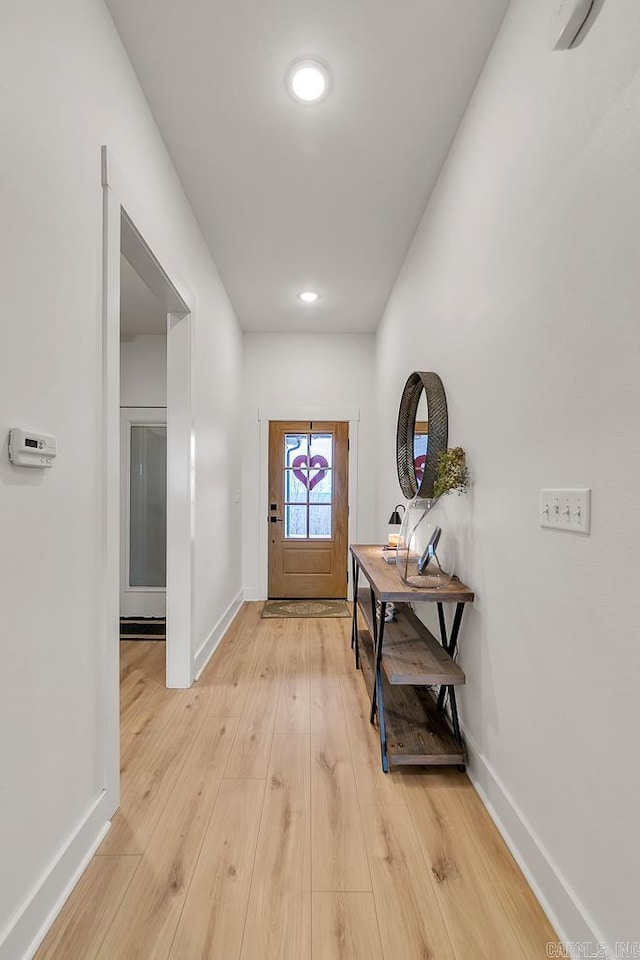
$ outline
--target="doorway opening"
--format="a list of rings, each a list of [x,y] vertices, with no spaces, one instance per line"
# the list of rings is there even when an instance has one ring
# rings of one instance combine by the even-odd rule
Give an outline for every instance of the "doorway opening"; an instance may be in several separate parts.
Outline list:
[[[104,681],[101,710],[105,732],[103,764],[105,788],[111,815],[120,804],[120,606],[148,621],[166,615],[166,643],[155,643],[161,654],[157,679],[168,687],[189,687],[193,680],[193,533],[195,506],[193,410],[191,372],[193,363],[191,294],[185,289],[180,294],[164,259],[160,260],[136,225],[145,219],[137,215],[138,199],[114,163],[106,147],[102,148],[103,219],[103,396],[102,419],[103,448],[101,470],[103,511],[102,524],[103,561],[102,594],[104,632],[102,674]],[[133,283],[147,304],[154,303],[154,321],[160,327],[132,332],[124,315],[131,307],[126,283]]]
[[[163,305],[123,255],[121,259],[120,282],[120,573],[120,643],[141,642],[166,643],[167,461],[167,315]],[[167,661],[163,650],[162,661]]]
[[[192,451],[190,396],[190,312],[124,208],[120,210],[120,420],[119,425],[120,549],[119,604],[121,616],[140,620],[138,633],[164,626],[166,686],[183,687],[191,684],[191,586],[177,566],[176,555],[191,532],[191,513],[174,493],[175,480],[190,475]]]

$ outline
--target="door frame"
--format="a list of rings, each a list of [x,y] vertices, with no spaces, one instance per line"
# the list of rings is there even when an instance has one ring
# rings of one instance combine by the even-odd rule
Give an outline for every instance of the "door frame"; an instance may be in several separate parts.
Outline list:
[[[120,515],[121,519],[120,592],[121,616],[128,616],[122,611],[123,593],[142,594],[163,594],[165,599],[165,618],[166,616],[166,587],[134,587],[129,584],[130,570],[130,526],[131,504],[130,492],[131,476],[131,426],[149,426],[161,424],[167,426],[167,407],[138,407],[126,406],[121,408],[120,426],[121,432],[121,486]],[[158,614],[144,613],[139,616],[154,616]]]
[[[360,409],[353,407],[302,407],[261,407],[258,411],[260,433],[259,456],[259,523],[264,524],[263,533],[259,538],[259,600],[266,600],[268,596],[268,539],[269,535],[267,518],[269,514],[269,421],[340,421],[349,423],[348,436],[349,441],[348,460],[348,543],[354,542],[357,528],[358,450],[358,429],[360,417]],[[353,587],[347,554],[348,582],[348,600],[353,599]]]
[[[193,294],[176,277],[139,203],[139,192],[131,188],[106,145],[101,147],[101,177],[103,216],[102,245],[102,340],[100,345],[102,396],[100,424],[101,454],[96,473],[101,485],[102,517],[97,559],[102,573],[98,625],[100,633],[101,662],[100,721],[104,732],[102,765],[109,817],[118,809],[120,782],[119,706],[120,490],[120,260],[122,252],[167,311],[167,614],[166,681],[168,687],[188,688],[193,680],[193,642],[194,602],[193,589],[195,497],[195,442],[192,376],[194,349]]]

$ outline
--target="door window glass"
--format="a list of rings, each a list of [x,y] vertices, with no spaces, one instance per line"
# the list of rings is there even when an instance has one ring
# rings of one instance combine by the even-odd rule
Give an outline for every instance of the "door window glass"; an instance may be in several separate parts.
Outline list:
[[[323,463],[325,467],[332,468],[333,464],[333,438],[331,434],[311,434],[310,454],[312,458],[318,458],[318,461]]]
[[[285,503],[306,503],[308,492],[308,475],[306,470],[298,468],[296,469],[285,469]]]
[[[324,506],[312,505],[309,509],[309,537],[312,539],[327,539],[331,537],[331,506]]]
[[[288,505],[285,505],[285,538],[290,539],[307,539],[307,506]]]
[[[308,434],[285,434],[285,467],[290,468],[294,466],[294,461],[298,456],[306,457],[308,454]]]
[[[166,425],[132,425],[130,440],[130,499],[129,522],[129,585],[133,587],[166,587],[166,520],[167,490]]]
[[[284,436],[285,453],[284,462],[284,535],[286,539],[329,539],[332,535],[333,474],[333,435],[325,433],[295,434],[291,433]]]

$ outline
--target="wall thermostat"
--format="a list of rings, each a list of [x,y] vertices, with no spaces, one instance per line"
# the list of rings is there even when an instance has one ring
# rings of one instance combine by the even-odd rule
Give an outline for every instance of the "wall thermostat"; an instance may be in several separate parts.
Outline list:
[[[558,50],[569,49],[587,20],[594,4],[594,0],[552,0],[552,33],[551,40],[553,49]]]
[[[57,453],[56,437],[23,430],[19,428],[12,428],[9,433],[8,453],[10,461],[17,466],[34,467],[51,467]]]

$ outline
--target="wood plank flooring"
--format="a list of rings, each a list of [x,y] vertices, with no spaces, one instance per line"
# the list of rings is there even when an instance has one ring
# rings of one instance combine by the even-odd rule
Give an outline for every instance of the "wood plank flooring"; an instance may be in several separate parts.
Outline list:
[[[36,960],[422,960],[543,960],[556,936],[467,777],[453,770],[408,768],[381,773],[378,734],[368,721],[368,703],[361,675],[355,671],[349,646],[350,623],[347,619],[260,620],[261,604],[245,604],[202,676],[190,691],[164,689],[164,642],[138,641],[121,643],[122,804],[103,843],[37,953]]]

